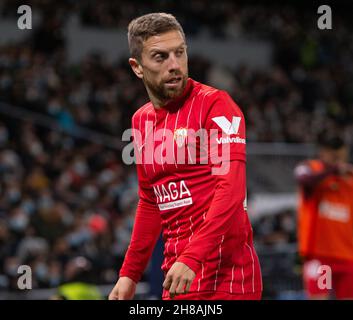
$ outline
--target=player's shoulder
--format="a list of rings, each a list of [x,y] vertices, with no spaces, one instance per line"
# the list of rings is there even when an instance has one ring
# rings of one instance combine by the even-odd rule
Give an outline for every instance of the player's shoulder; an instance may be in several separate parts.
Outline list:
[[[196,98],[198,98],[199,101],[206,102],[214,101],[216,99],[222,94],[222,90],[216,88],[197,81],[193,80],[194,90]]]
[[[150,100],[149,102],[148,102],[142,106],[136,111],[135,112],[132,117],[132,122],[133,124],[137,124],[140,120],[143,117],[149,112],[152,110],[153,110],[153,106]]]
[[[220,89],[198,82],[194,81],[194,86],[197,92],[196,94],[199,102],[198,104],[202,109],[206,109],[206,114],[210,109],[219,108],[223,109],[228,108],[240,111],[240,108],[227,91]]]

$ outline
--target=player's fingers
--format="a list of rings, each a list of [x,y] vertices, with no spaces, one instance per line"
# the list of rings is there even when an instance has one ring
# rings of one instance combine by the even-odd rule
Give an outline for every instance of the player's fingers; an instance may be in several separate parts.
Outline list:
[[[185,279],[181,279],[176,289],[176,295],[185,293],[185,287],[187,283],[187,279],[183,278]]]
[[[125,300],[129,299],[127,297],[127,293],[122,291],[119,291],[118,296],[118,300]]]
[[[169,289],[169,293],[171,298],[175,298],[174,297],[176,293],[176,289],[179,283],[180,278],[173,278],[173,280],[171,284]]]
[[[114,293],[112,293],[108,296],[108,300],[118,300],[118,296]]]
[[[170,287],[172,283],[172,277],[167,274],[167,275],[164,282],[163,283],[163,287],[165,290],[169,290]]]
[[[192,280],[188,280],[186,283],[185,289],[185,293],[188,293],[190,289],[192,282]]]
[[[118,300],[119,298],[119,291],[117,285],[112,289],[112,290],[109,295],[108,298],[110,300]]]

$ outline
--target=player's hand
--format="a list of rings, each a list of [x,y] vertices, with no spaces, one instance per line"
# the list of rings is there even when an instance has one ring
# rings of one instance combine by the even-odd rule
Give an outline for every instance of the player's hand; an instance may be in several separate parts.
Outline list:
[[[165,280],[163,284],[163,288],[169,292],[171,298],[173,299],[175,295],[188,293],[190,289],[192,282],[196,276],[193,270],[191,270],[188,266],[183,263],[179,262],[175,262],[170,269],[167,274]]]
[[[132,300],[135,294],[136,288],[136,283],[131,279],[127,277],[120,277],[116,284],[109,295],[108,299],[111,300]]]

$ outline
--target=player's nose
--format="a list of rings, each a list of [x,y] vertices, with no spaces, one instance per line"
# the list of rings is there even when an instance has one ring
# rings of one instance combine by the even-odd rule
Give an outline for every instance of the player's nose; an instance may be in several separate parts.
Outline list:
[[[180,63],[178,59],[175,55],[176,54],[170,54],[169,60],[169,64],[168,66],[169,72],[172,72],[176,70],[180,70]]]

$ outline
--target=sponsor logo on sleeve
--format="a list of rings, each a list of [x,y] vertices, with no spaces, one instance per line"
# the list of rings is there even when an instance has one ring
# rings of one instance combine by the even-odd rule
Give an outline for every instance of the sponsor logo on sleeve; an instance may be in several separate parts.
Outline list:
[[[234,137],[230,137],[230,135],[238,135],[241,119],[241,117],[237,117],[233,116],[231,122],[224,116],[218,116],[220,117],[216,117],[212,118],[212,122],[213,121],[221,128],[222,132],[227,136],[223,136],[219,138],[215,138],[218,144],[233,143],[246,144],[246,140],[238,136]]]

